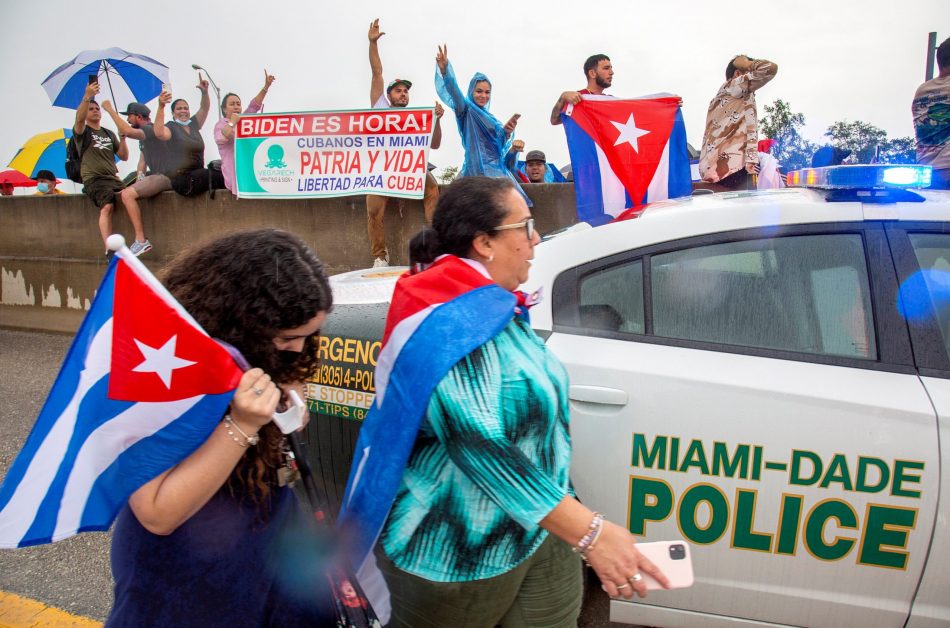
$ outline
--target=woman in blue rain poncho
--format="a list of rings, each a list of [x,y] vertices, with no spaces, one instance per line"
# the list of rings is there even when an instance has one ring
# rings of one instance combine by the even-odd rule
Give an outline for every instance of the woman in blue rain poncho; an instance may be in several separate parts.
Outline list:
[[[461,92],[453,69],[447,55],[447,46],[440,46],[436,57],[437,69],[435,77],[435,86],[440,99],[455,112],[465,154],[464,162],[460,173],[462,177],[476,175],[507,178],[513,181],[530,208],[532,202],[524,193],[517,181],[506,166],[505,158],[510,149],[514,131],[520,114],[514,114],[504,125],[488,111],[491,93],[491,83],[485,74],[477,72],[471,80],[466,95]]]

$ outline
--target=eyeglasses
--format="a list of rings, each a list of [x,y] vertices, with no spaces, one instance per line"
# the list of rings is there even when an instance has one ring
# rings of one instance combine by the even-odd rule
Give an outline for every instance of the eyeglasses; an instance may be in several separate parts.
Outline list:
[[[526,235],[529,241],[532,240],[535,233],[535,218],[529,218],[521,222],[498,226],[493,231],[509,230],[524,227]]]

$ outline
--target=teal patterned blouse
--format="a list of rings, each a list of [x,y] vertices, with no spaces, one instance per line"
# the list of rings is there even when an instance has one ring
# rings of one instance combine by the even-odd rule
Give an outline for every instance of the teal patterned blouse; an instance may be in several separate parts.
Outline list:
[[[538,524],[571,491],[569,483],[570,448],[566,370],[525,322],[515,318],[497,336],[459,362],[443,379],[434,392],[402,478],[402,482],[380,540],[386,555],[402,570],[436,582],[455,582],[482,579],[506,573],[531,555],[548,535]]]

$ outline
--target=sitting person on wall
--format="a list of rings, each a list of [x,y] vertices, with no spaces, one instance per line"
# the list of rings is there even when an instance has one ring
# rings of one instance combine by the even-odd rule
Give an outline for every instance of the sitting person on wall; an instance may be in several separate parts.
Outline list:
[[[166,124],[171,136],[167,149],[167,170],[173,190],[182,195],[191,196],[207,191],[212,185],[211,174],[204,164],[204,154],[205,144],[200,132],[210,110],[210,100],[208,91],[209,83],[199,72],[197,88],[201,91],[200,107],[195,115],[191,115],[189,105],[185,99],[179,98],[172,102],[172,118]],[[215,187],[224,187],[223,176]]]
[[[171,99],[170,93],[164,91],[159,95],[155,121],[150,118],[151,112],[147,105],[132,101],[121,115],[126,115],[126,121],[122,119],[109,100],[103,101],[102,107],[110,116],[121,134],[139,141],[140,156],[138,161],[136,182],[120,191],[120,198],[127,209],[136,213],[142,213],[137,200],[152,197],[171,189],[170,179],[165,173],[165,147],[170,135],[164,125],[164,108]],[[151,249],[151,244],[146,241],[147,245],[142,252],[146,252]]]

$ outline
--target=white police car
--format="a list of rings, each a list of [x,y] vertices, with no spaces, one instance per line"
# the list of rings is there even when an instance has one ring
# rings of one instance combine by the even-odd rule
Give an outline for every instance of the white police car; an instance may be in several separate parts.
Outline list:
[[[784,624],[814,626],[947,626],[950,546],[946,508],[948,471],[940,469],[948,453],[950,404],[950,193],[902,189],[929,174],[926,169],[854,167],[800,171],[790,179],[823,189],[790,188],[773,192],[724,193],[650,205],[638,218],[552,239],[537,248],[529,289],[544,287],[548,298],[532,310],[532,322],[570,371],[575,484],[579,496],[649,540],[684,538],[692,543],[697,582],[692,589],[653,593],[643,602],[612,601],[612,620],[653,625]]]
[[[579,497],[645,540],[684,539],[691,543],[696,582],[690,589],[654,592],[643,601],[612,600],[611,620],[657,626],[950,626],[950,532],[946,505],[950,492],[950,387],[950,193],[909,188],[927,185],[929,168],[851,166],[793,172],[789,183],[806,186],[766,192],[725,193],[651,204],[638,218],[562,235],[539,245],[527,290],[542,288],[546,298],[531,310],[532,324],[570,371],[575,485]]]

